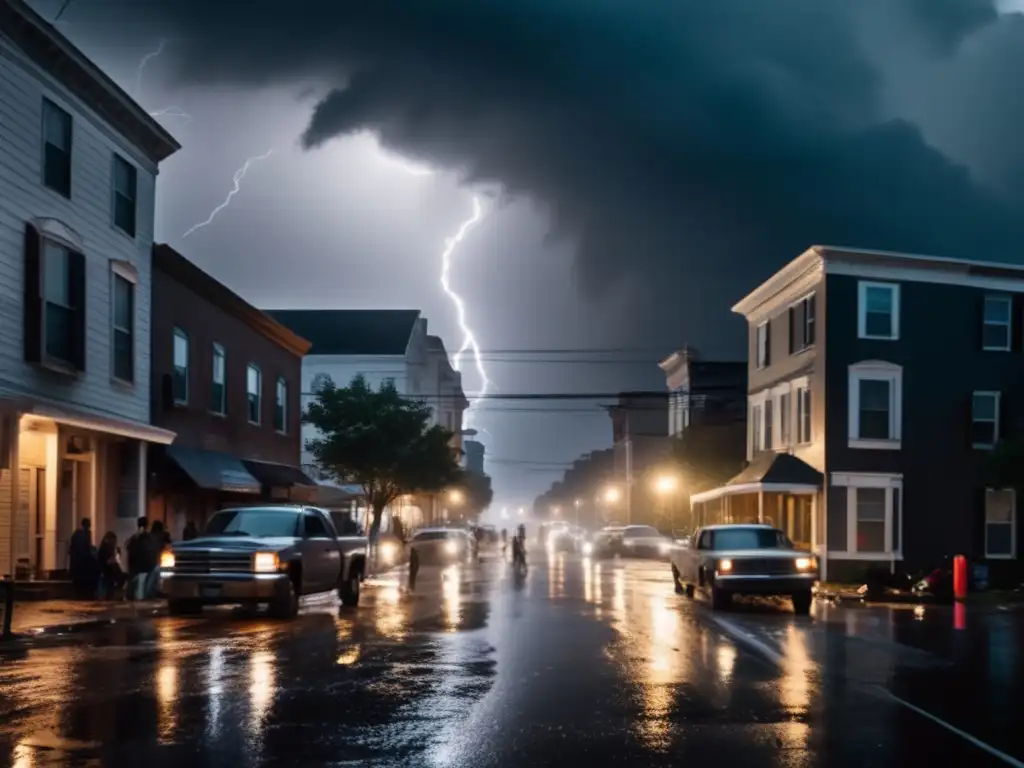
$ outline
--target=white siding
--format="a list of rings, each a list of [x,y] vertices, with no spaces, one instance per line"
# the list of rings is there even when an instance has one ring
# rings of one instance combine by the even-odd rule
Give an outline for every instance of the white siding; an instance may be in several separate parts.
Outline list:
[[[98,413],[149,423],[149,385],[151,250],[153,240],[155,167],[80,102],[24,58],[7,39],[0,37],[0,390],[29,393],[47,398],[69,401]],[[23,363],[23,256],[25,223],[36,217],[54,217],[73,229],[83,238],[86,259],[87,313],[86,372],[76,379],[65,379]],[[138,269],[135,326],[135,385],[131,388],[111,384],[110,259],[126,260]],[[73,119],[72,162],[72,193],[70,201],[43,186],[41,163],[42,100],[44,96],[69,112]],[[137,234],[133,240],[112,225],[112,158],[115,151],[137,167]]]

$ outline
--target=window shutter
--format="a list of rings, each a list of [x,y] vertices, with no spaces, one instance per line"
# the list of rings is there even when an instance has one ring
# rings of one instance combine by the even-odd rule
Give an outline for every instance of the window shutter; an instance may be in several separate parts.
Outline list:
[[[1024,331],[1024,298],[1018,294],[1014,294],[1011,298],[1011,316],[1010,320],[1011,344],[1012,351],[1020,352],[1024,347],[1022,343],[1022,331]]]
[[[73,361],[78,371],[84,371],[86,367],[86,292],[85,257],[82,253],[70,251],[68,255],[68,275],[70,296],[74,312],[74,324],[72,328],[72,349],[74,357]]]
[[[765,324],[765,346],[764,363],[766,367],[771,365],[772,362],[771,357],[771,338],[772,324],[769,319]]]
[[[789,326],[788,330],[789,354],[792,355],[796,349],[796,323],[797,321],[796,308],[791,306],[788,311],[788,318]]]
[[[812,294],[806,301],[805,318],[804,322],[807,329],[805,344],[807,346],[814,345],[815,340],[817,320],[816,311],[816,296]]]
[[[41,362],[42,356],[43,325],[43,295],[40,233],[31,222],[26,222],[24,245],[24,326],[23,330],[24,358],[26,362],[35,363]]]

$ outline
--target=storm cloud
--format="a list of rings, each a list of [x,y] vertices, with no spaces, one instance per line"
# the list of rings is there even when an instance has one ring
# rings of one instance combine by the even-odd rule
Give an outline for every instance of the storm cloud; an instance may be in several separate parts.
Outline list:
[[[596,301],[612,290],[629,290],[638,301],[622,327],[669,344],[701,338],[736,298],[813,242],[972,258],[1019,260],[1024,242],[1024,194],[1017,174],[1024,151],[997,103],[978,106],[985,93],[1017,95],[1015,60],[1024,43],[1021,18],[998,14],[991,0],[676,0],[359,0],[225,3],[183,0],[129,4],[107,0],[95,12],[119,19],[145,13],[155,35],[175,38],[177,84],[256,86],[317,83],[319,98],[301,141],[313,152],[335,137],[369,130],[400,153],[459,171],[466,182],[495,182],[546,207],[554,235],[573,242],[578,285]]]

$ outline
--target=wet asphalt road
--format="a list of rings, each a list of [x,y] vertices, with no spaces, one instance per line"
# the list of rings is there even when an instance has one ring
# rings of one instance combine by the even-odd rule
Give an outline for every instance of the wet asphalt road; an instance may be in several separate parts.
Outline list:
[[[784,606],[749,604],[720,615],[673,593],[666,564],[616,561],[592,562],[564,555],[532,564],[526,579],[516,579],[504,563],[490,561],[472,569],[423,569],[412,596],[399,575],[371,583],[357,612],[340,610],[330,595],[309,599],[297,621],[287,623],[217,610],[195,619],[152,618],[42,641],[26,651],[0,653],[0,766],[102,765],[189,766],[307,765],[496,766],[575,765],[839,766],[1024,765],[1024,739],[1023,612],[954,615],[953,609],[901,610],[816,606],[813,618],[796,619]]]

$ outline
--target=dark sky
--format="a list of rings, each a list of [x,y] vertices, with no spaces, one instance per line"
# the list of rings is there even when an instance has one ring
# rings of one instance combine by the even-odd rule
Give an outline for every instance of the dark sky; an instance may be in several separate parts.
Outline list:
[[[470,212],[473,191],[487,192],[487,215],[456,254],[452,277],[483,348],[490,376],[502,393],[664,387],[656,360],[687,342],[709,357],[741,358],[742,326],[728,307],[769,274],[814,242],[1016,262],[1024,251],[1024,103],[1018,84],[1024,65],[1024,17],[988,0],[298,0],[72,0],[60,27],[152,110],[178,105],[193,118],[161,117],[186,147],[164,167],[157,233],[261,306],[409,306],[421,308],[452,349],[460,340],[454,310],[438,284],[441,243]],[[542,414],[490,403],[476,421],[485,428],[499,504],[528,499],[552,480],[556,465],[610,441],[608,417],[575,403]],[[273,148],[275,154],[252,165],[233,204],[208,227],[183,240],[180,235],[221,201],[242,161]],[[622,364],[553,362],[559,355],[498,354],[497,350],[620,348]],[[413,176],[381,158],[376,139],[394,153],[438,169],[433,176]],[[165,38],[165,48],[147,62],[138,85],[138,63]],[[57,0],[38,0],[39,10],[51,18]]]

